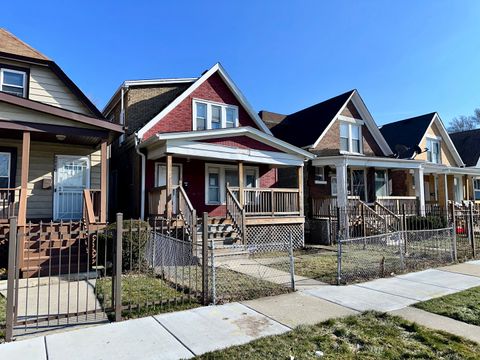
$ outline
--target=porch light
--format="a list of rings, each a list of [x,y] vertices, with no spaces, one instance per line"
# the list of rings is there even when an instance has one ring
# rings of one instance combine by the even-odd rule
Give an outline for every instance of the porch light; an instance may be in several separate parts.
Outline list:
[[[61,134],[57,134],[56,137],[56,139],[60,141],[64,141],[66,139],[66,135]]]

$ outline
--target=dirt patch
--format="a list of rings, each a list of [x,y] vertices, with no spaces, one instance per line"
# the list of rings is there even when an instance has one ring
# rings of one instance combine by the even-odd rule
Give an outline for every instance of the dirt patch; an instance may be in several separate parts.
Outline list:
[[[270,324],[268,318],[259,318],[254,316],[248,315],[244,313],[242,318],[234,321],[233,323],[240,329],[245,331],[246,335],[253,337],[258,337],[265,328]]]

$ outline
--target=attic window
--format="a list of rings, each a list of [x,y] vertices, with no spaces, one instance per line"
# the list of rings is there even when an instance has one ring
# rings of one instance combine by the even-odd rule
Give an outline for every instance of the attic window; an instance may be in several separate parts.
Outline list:
[[[238,107],[236,106],[211,102],[202,100],[193,100],[193,129],[199,131],[204,130],[226,128],[233,128],[239,126],[238,113]]]
[[[21,97],[26,97],[26,72],[20,71],[10,69],[2,68],[0,72],[0,81],[1,91],[5,92],[9,94]]]
[[[439,140],[433,139],[427,139],[427,160],[430,162],[440,164],[441,162],[441,155],[440,148],[441,150],[440,142]]]
[[[340,122],[340,148],[341,152],[345,152],[357,154],[363,154],[362,145],[362,138],[361,125],[356,124],[348,122]]]

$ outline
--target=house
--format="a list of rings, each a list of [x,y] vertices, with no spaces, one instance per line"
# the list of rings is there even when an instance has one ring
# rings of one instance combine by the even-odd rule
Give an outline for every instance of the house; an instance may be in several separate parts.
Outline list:
[[[450,137],[452,140],[466,167],[480,168],[480,129],[476,129],[472,130],[460,132],[450,134]],[[478,176],[473,179],[474,190],[473,188],[475,202],[476,201],[480,201],[480,176]]]
[[[0,238],[5,237],[9,217],[16,216],[19,226],[25,226],[28,221],[80,221],[83,217],[85,201],[89,204],[91,222],[105,222],[107,209],[107,144],[123,131],[121,126],[106,121],[102,114],[55,62],[19,39],[4,29],[0,29]],[[0,251],[5,256],[7,251]]]
[[[206,212],[209,217],[219,222],[229,221],[235,228],[235,232],[243,243],[267,242],[269,237],[263,235],[275,232],[292,232],[298,244],[303,244],[303,161],[315,157],[310,153],[273,136],[222,66],[217,64],[197,78],[183,78],[125,81],[114,94],[103,111],[106,117],[127,128],[125,136],[112,145],[111,179],[110,187],[113,198],[118,198],[117,202],[110,204],[113,211],[122,211],[133,217],[149,218],[162,217],[168,220],[179,217],[192,234],[196,233],[196,219]],[[278,188],[277,168],[293,168],[297,176],[288,188]]]
[[[410,171],[405,170],[396,173],[392,183],[398,190],[398,194],[404,196],[412,196],[418,193],[420,205],[423,207],[434,204],[446,209],[450,200],[458,204],[473,200],[473,179],[480,174],[480,170],[466,167],[451,137],[446,130],[438,113],[434,112],[386,124],[379,129],[398,158],[405,159],[419,160],[423,162],[420,171],[422,175],[419,182],[411,176]]]

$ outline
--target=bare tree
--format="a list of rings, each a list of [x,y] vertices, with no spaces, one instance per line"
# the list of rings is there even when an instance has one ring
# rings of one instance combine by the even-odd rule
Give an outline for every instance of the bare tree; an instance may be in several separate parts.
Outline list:
[[[451,133],[459,132],[464,131],[476,129],[480,124],[480,108],[474,109],[474,115],[465,116],[465,115],[460,116],[453,118],[447,130]]]

